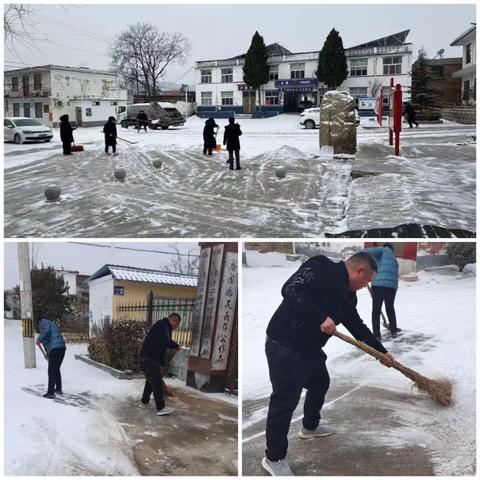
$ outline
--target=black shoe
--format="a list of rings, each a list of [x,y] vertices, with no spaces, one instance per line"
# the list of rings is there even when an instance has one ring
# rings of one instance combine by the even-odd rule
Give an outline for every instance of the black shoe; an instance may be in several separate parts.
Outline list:
[[[56,394],[63,395],[63,391],[60,389],[61,390],[55,389],[57,390],[54,390],[55,395]]]
[[[54,393],[48,393],[48,392],[42,396],[45,398],[52,399],[53,399],[57,398],[56,397]]]
[[[241,168],[242,167],[238,166],[237,165],[236,170],[240,170]]]
[[[391,332],[391,336],[392,338],[396,338],[397,336],[397,332]]]

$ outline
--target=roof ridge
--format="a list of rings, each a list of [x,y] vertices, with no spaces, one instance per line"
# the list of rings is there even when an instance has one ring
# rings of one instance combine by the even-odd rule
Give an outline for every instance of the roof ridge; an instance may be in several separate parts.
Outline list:
[[[191,275],[178,272],[170,272],[162,270],[154,269],[150,269],[142,267],[133,267],[133,266],[113,264],[107,263],[108,264],[104,264],[110,269],[111,268],[118,268],[127,270],[138,270],[146,272],[150,272],[163,274],[181,277],[187,277],[198,278],[194,275]]]

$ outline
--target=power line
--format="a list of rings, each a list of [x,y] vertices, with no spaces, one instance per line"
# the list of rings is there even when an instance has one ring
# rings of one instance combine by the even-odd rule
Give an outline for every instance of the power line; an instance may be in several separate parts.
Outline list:
[[[147,253],[151,253],[164,254],[181,256],[190,257],[201,257],[198,255],[188,254],[177,252],[172,252],[157,250],[145,249],[141,249],[130,247],[117,246],[113,246],[114,249],[122,250],[126,250]],[[80,245],[96,247],[101,248],[107,248],[111,249],[112,245],[97,244],[84,242],[76,242],[72,241],[67,243]]]

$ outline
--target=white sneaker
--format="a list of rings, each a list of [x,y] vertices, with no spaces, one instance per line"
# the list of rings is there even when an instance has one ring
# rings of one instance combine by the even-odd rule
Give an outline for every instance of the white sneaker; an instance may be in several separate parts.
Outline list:
[[[302,426],[301,430],[297,433],[300,438],[307,439],[317,437],[325,437],[330,435],[334,433],[334,431],[332,430],[319,425],[315,430],[310,430],[306,429]]]
[[[161,416],[170,414],[171,413],[175,410],[174,408],[165,406],[165,407],[160,410],[157,410],[157,415]]]
[[[295,476],[289,465],[287,460],[285,458],[277,461],[272,461],[265,457],[262,460],[262,467],[272,476]]]
[[[149,404],[146,404],[142,402],[138,405],[138,408],[145,409],[146,409],[150,408]]]

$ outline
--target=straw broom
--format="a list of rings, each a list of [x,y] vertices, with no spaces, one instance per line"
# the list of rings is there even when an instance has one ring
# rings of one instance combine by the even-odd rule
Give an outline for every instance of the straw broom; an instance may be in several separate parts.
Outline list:
[[[452,386],[450,381],[446,379],[433,380],[423,376],[417,372],[404,366],[395,360],[394,359],[392,367],[399,371],[415,383],[418,389],[426,392],[430,395],[432,399],[445,406],[449,406],[453,404],[452,397]],[[388,357],[384,354],[371,347],[363,342],[354,339],[337,331],[334,335],[346,342],[359,348],[379,360],[386,360]]]

